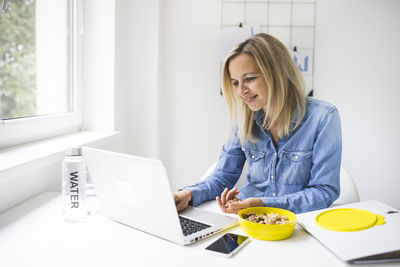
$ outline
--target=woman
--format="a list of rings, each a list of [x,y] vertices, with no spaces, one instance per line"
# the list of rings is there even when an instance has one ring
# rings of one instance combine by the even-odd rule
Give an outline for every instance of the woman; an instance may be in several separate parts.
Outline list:
[[[189,204],[197,205],[205,201],[216,198],[219,205],[224,212],[235,213],[246,207],[264,206],[281,208],[300,213],[329,207],[338,197],[340,189],[339,178],[341,155],[341,131],[338,110],[332,105],[318,100],[305,97],[303,78],[285,46],[277,39],[267,34],[262,33],[254,36],[240,44],[230,52],[223,67],[222,87],[233,129],[228,141],[223,147],[217,166],[210,176],[196,184],[175,193],[174,198],[178,210],[182,210]],[[239,190],[234,187],[241,174],[245,161],[248,162],[249,171],[246,184]]]

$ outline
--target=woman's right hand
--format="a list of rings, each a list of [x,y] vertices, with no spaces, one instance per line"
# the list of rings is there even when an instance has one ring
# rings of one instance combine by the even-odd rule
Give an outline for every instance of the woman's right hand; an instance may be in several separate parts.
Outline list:
[[[239,194],[239,190],[235,187],[234,188],[230,190],[227,188],[225,188],[221,195],[216,197],[217,202],[223,212],[228,213],[233,213],[233,212],[229,210],[229,206],[230,202],[236,199],[236,195]]]
[[[178,212],[186,208],[191,200],[192,200],[192,196],[191,191],[187,190],[188,189],[185,189],[178,191],[173,194],[175,204]]]
[[[231,190],[227,188],[223,191],[220,197],[216,197],[217,202],[223,212],[228,213],[232,213],[237,214],[240,210],[251,207],[263,207],[264,203],[258,198],[249,198],[240,200],[235,197],[239,192],[239,191],[236,187]]]

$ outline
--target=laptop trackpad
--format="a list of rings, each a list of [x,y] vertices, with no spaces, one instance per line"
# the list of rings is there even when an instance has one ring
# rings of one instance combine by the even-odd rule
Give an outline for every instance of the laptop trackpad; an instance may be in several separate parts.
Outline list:
[[[229,216],[212,212],[190,206],[183,211],[178,214],[186,217],[194,219],[200,222],[202,222],[211,225],[222,225],[222,226],[231,224],[237,220],[238,219]]]

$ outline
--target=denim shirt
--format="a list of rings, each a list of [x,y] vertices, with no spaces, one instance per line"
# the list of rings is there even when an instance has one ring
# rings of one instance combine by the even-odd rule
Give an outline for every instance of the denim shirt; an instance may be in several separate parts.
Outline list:
[[[239,199],[254,197],[261,199],[265,206],[287,209],[295,213],[300,213],[329,207],[338,198],[340,191],[339,178],[342,146],[340,121],[338,110],[331,104],[311,98],[307,98],[306,112],[300,124],[284,138],[279,139],[275,148],[270,132],[262,128],[262,123],[264,115],[263,111],[257,111],[254,117],[253,134],[257,141],[241,143],[235,131],[232,132],[221,153],[216,168],[210,176],[196,184],[185,188],[191,191],[193,205],[196,206],[205,201],[213,199],[221,194],[225,187],[232,189],[240,177],[245,161],[248,161],[248,169],[247,180],[244,186],[240,188]],[[293,126],[297,117],[295,112],[290,125]]]

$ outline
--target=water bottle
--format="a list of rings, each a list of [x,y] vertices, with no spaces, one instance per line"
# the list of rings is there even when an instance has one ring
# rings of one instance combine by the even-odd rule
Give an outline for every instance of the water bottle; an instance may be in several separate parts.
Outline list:
[[[87,176],[86,191],[86,199],[87,215],[89,216],[93,216],[99,213],[99,208],[97,199],[97,195],[95,186],[92,179],[89,171],[87,169],[86,172]]]
[[[65,157],[62,162],[62,190],[64,201],[64,220],[67,222],[73,222],[71,223],[80,222],[85,220],[87,214],[86,199],[86,166],[85,161],[82,155],[80,147],[71,147],[66,150]]]

